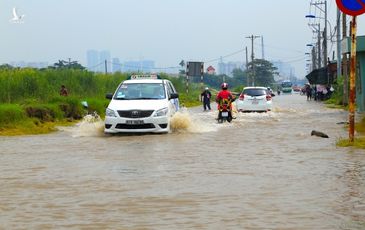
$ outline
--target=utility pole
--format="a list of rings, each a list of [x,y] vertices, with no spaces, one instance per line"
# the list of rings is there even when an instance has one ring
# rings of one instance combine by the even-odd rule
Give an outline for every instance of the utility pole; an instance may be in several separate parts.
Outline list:
[[[107,68],[107,60],[105,60],[104,64],[105,62],[105,73],[106,75],[108,71]]]
[[[351,39],[351,43],[350,62],[350,66],[349,97],[349,138],[350,142],[354,142],[355,120],[355,106],[356,90],[355,86],[356,64],[356,48],[357,42],[356,37],[357,27],[356,16],[352,16],[351,29],[351,34],[350,32]]]
[[[348,92],[349,92],[348,88],[349,86],[348,81],[349,83],[348,76],[348,64],[347,53],[343,53],[343,59],[342,57],[343,63],[343,75],[344,79],[343,90],[343,105],[347,106],[348,104],[348,100],[349,96]],[[347,45],[347,25],[346,21],[347,19],[346,14],[342,14],[342,39],[345,40],[346,38],[346,47]]]
[[[246,53],[246,86],[249,86],[249,82],[248,67],[248,51],[247,46],[245,47]]]
[[[252,86],[255,86],[255,75],[254,60],[254,39],[258,38],[261,36],[256,36],[252,35],[247,37],[245,37],[251,39],[251,55],[252,71]]]
[[[326,67],[328,63],[327,52],[327,20],[328,22],[327,15],[327,0],[326,0],[322,2],[310,3],[310,4],[315,6],[324,13],[325,17],[324,16],[325,24],[325,25],[323,33],[323,66],[325,66]],[[317,6],[320,5],[324,5],[324,10],[321,8]],[[321,67],[320,65],[319,67]]]
[[[327,2],[326,0],[324,1],[325,9],[325,20],[324,37],[324,65],[326,68],[328,64],[327,55],[328,51],[327,44]]]
[[[341,76],[342,71],[341,60],[341,26],[341,13],[340,9],[337,8],[337,42],[337,79],[340,75]]]
[[[337,19],[336,23],[337,29],[337,35],[336,33],[337,41],[337,80],[341,75],[342,71],[341,64],[342,64],[341,59],[341,29],[340,25],[341,17],[341,13],[338,7],[337,10]]]
[[[320,40],[321,40],[320,32],[321,34],[320,29],[320,24],[318,24],[318,46],[317,44],[318,48],[318,61],[317,59],[318,63],[318,68],[321,68],[322,64],[320,63],[322,62],[321,57],[321,44]]]
[[[262,59],[264,60],[265,59],[264,48],[264,43],[263,36],[261,36],[261,44],[262,48],[261,46],[262,50]]]
[[[311,52],[312,58],[312,64],[311,71],[314,71],[312,70],[317,69],[317,61],[315,47],[313,47]]]

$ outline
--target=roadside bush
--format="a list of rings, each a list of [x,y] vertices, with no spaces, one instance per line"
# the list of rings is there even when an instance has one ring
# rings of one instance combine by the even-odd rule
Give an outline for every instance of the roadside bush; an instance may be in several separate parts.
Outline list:
[[[16,104],[0,104],[0,126],[4,126],[9,124],[10,123],[15,123],[23,121],[25,118],[26,120],[26,115],[23,109],[20,105]]]
[[[95,111],[96,111],[99,116],[104,117],[105,115],[105,110],[107,107],[110,101],[106,99],[100,99],[90,98],[85,100],[87,102],[88,106],[88,112],[91,113]]]
[[[46,122],[60,120],[63,118],[63,114],[60,108],[60,107],[55,104],[34,104],[30,105],[24,105],[24,109],[28,117],[34,118],[38,118],[41,122]]]
[[[59,107],[63,113],[65,118],[77,119],[81,119],[85,114],[85,111],[82,106],[81,102],[78,98],[72,97],[64,97],[63,99],[58,102],[59,106]]]

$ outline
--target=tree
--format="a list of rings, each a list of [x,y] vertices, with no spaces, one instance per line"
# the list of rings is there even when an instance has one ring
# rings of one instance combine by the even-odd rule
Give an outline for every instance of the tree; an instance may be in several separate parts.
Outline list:
[[[51,68],[60,69],[66,68],[71,69],[76,69],[83,70],[86,68],[84,67],[76,61],[71,61],[59,60],[58,62],[54,64]]]
[[[272,63],[266,60],[262,59],[256,59],[252,62],[248,63],[248,69],[247,73],[250,77],[250,83],[254,82],[256,86],[267,86],[271,85],[275,83],[274,76],[278,74],[277,69]],[[251,79],[253,75],[254,79]]]
[[[237,68],[232,71],[233,78],[236,84],[241,85],[246,85],[247,87],[247,72],[242,70],[243,69]]]
[[[0,64],[0,69],[13,69],[14,67],[9,64],[2,64],[1,66]]]

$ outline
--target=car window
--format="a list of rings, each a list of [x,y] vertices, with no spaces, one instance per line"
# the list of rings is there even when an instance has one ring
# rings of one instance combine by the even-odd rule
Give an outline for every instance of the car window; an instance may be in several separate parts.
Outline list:
[[[171,82],[168,82],[169,86],[171,89],[171,93],[176,93],[176,90]]]
[[[253,89],[244,89],[243,92],[244,95],[255,96],[259,96],[266,95],[266,93],[265,89],[257,89],[251,88]]]
[[[139,100],[146,99],[144,100],[153,99],[163,99],[167,96],[165,96],[165,91],[164,87],[162,83],[125,83],[127,84],[122,84],[118,89],[114,97],[114,99],[119,100]]]

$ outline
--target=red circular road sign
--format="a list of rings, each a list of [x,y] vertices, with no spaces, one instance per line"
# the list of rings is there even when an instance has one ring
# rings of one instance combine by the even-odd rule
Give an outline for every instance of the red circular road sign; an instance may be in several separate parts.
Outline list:
[[[336,0],[337,5],[340,10],[344,13],[353,16],[357,16],[362,14],[365,13],[365,0]]]

